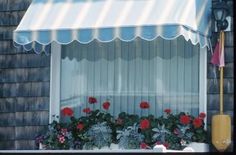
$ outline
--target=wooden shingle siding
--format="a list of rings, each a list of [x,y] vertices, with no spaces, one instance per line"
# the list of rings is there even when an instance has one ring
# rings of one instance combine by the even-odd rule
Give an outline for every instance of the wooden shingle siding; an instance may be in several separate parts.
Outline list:
[[[44,67],[48,67],[50,64],[50,56],[42,55],[38,55],[34,53],[24,53],[22,54],[17,54],[11,55],[13,54],[5,55],[0,55],[0,69],[20,68],[33,68]]]
[[[15,108],[16,108],[18,112],[37,111],[39,110],[42,111],[48,111],[49,109],[49,97],[25,97],[27,98],[23,97],[18,97],[16,100],[15,105],[16,103]]]
[[[41,133],[44,133],[47,128],[47,126],[19,126],[21,127],[16,127],[15,130],[15,139],[19,140],[30,139],[35,139],[36,136]],[[32,132],[33,131],[35,132]]]
[[[0,138],[0,149],[36,149],[34,140],[37,135],[45,131],[47,127],[49,118],[49,97],[50,65],[50,56],[40,55],[35,54],[33,51],[26,52],[21,49],[18,49],[14,47],[12,39],[13,35],[13,31],[17,26],[31,2],[31,0],[1,0],[0,3]]]
[[[33,112],[16,112],[15,115],[15,122],[16,126],[37,126],[46,125],[48,124],[49,112],[47,111],[37,111]],[[36,131],[31,131],[34,132]]]
[[[0,140],[14,140],[15,138],[15,133],[14,135],[15,131],[15,127],[0,127]]]
[[[28,7],[30,4],[32,0],[1,0],[0,7],[0,12],[11,11],[21,11],[21,10],[25,11]]]
[[[15,105],[16,99],[14,98],[0,98],[0,111],[5,113],[6,112],[15,112]]]
[[[17,26],[20,22],[25,12],[26,11],[15,11],[11,12],[13,11],[9,12],[8,11],[6,12],[1,12],[0,17],[0,26],[6,26],[10,25],[13,26]]]
[[[15,113],[5,113],[1,112],[0,115],[0,127],[6,127],[15,126]]]
[[[1,85],[0,88],[2,88],[2,97],[36,97],[45,96],[49,96],[49,82],[30,82],[28,83],[6,83],[0,84]]]
[[[219,94],[208,94],[207,103],[208,101],[208,110],[218,110],[219,108]],[[234,96],[231,94],[224,94],[224,110],[228,111],[233,109],[234,107]]]
[[[217,78],[219,78],[219,74],[218,67],[213,68],[215,67],[211,64],[208,64],[208,68],[207,77],[210,79],[214,79],[216,75]],[[224,77],[227,78],[233,78],[233,71],[232,73],[233,67],[233,63],[227,63],[224,68]]]
[[[41,68],[28,68],[10,69],[0,69],[0,77],[3,77],[0,79],[0,83],[6,83],[23,82],[30,82],[45,81],[45,82],[49,81],[50,69],[49,67],[45,67]]]
[[[15,140],[0,140],[0,150],[14,150],[15,148]]]
[[[11,55],[9,54],[15,54],[26,53],[25,51],[19,49],[14,47],[13,42],[12,40],[1,40],[0,38],[0,55],[5,54]],[[33,53],[33,51],[28,51],[27,53]]]
[[[219,79],[208,79],[208,85],[207,90],[209,93],[210,94],[217,94],[219,93],[219,89],[220,83]],[[233,94],[234,92],[234,82],[232,78],[225,78],[224,80],[224,84],[223,86],[225,95],[226,94]]]
[[[12,40],[13,36],[13,30],[17,29],[16,28],[16,26],[10,26],[12,27],[7,26],[4,26],[0,27],[0,40]]]
[[[35,142],[34,140],[16,140],[15,143],[15,149],[20,150],[32,150],[36,149]]]

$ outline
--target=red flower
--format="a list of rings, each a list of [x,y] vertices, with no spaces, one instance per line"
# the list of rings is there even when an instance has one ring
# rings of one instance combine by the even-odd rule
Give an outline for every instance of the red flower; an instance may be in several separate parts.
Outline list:
[[[202,119],[200,118],[196,118],[193,120],[193,124],[195,128],[198,128],[202,126]]]
[[[186,115],[182,115],[181,117],[180,115],[180,122],[185,125],[190,123],[190,117]]]
[[[84,124],[81,122],[80,121],[77,125],[77,129],[82,130],[84,128]]]
[[[64,107],[66,108],[62,109],[62,114],[65,116],[73,116],[73,112],[74,113],[72,109],[68,107]]]
[[[169,143],[165,142],[165,143],[162,144],[167,148],[169,147]]]
[[[143,109],[148,109],[150,106],[148,102],[144,101],[143,100],[140,104],[140,108]]]
[[[103,104],[103,108],[106,110],[108,110],[110,106],[110,102],[106,101],[108,102],[104,102]]]
[[[171,113],[171,109],[165,109],[164,112],[167,112],[165,113],[169,114]]]
[[[83,109],[83,112],[88,114],[89,112],[90,114],[91,110],[90,108],[87,108]]]
[[[143,141],[140,145],[140,148],[143,149],[147,149],[148,147],[149,146],[145,143]]]
[[[148,119],[143,119],[142,121],[141,119],[140,126],[141,129],[146,129],[150,127],[150,123]]]
[[[89,102],[91,104],[97,103],[97,99],[94,97],[89,97],[88,103]]]
[[[206,114],[202,112],[199,114],[199,116],[202,120],[203,119],[206,117]]]

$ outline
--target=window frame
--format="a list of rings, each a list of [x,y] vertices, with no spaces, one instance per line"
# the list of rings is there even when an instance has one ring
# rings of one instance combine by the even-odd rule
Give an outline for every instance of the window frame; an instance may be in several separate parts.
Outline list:
[[[52,123],[53,119],[59,121],[60,115],[60,88],[61,68],[61,45],[56,43],[57,42],[53,42],[51,45],[51,53],[50,74],[50,93],[49,114],[49,123]],[[200,54],[199,61],[199,113],[202,112],[207,113],[207,51],[207,47],[203,48],[200,47],[199,50]],[[207,124],[207,115],[204,120],[206,124]],[[206,126],[205,124],[205,129],[207,129],[207,125]],[[53,116],[58,116],[57,118]]]

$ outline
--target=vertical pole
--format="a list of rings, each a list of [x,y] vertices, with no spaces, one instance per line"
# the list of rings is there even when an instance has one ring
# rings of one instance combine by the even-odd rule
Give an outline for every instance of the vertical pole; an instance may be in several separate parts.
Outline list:
[[[220,69],[220,114],[223,114],[223,83],[224,85],[223,76],[223,66],[221,66]],[[220,33],[220,60],[221,58],[224,53],[224,33],[222,30]]]
[[[220,114],[223,114],[223,67],[220,67]]]

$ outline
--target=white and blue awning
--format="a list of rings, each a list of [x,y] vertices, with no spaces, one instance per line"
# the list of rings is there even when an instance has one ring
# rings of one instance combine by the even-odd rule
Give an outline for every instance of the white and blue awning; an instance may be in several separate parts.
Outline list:
[[[200,44],[200,47],[209,47],[209,42],[211,22],[211,0],[33,0],[16,30],[14,32],[14,42],[16,46],[22,46],[26,51],[34,49],[36,53],[40,53],[42,50],[47,52],[50,48],[50,43],[55,42],[62,44],[68,44],[76,40],[77,41],[84,44],[88,43],[96,39],[102,42],[109,42],[117,38],[118,38],[124,41],[133,41],[137,36],[145,40],[152,40],[159,37],[169,40],[176,38],[181,35],[187,40],[189,40],[194,44]]]

